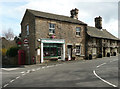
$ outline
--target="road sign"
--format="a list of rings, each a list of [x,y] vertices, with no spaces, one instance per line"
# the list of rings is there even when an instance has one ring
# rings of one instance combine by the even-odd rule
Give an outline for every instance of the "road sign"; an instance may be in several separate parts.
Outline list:
[[[28,44],[29,43],[27,38],[24,39],[24,44]]]
[[[26,38],[23,40],[24,46],[28,46],[29,43],[27,38]]]

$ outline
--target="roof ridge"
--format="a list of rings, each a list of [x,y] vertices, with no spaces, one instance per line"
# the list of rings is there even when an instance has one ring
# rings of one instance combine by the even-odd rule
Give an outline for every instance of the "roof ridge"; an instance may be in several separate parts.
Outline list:
[[[26,9],[29,11],[34,11],[43,13],[56,15],[59,16],[64,16],[70,18],[69,16],[56,14],[55,13],[51,13],[42,11],[30,9]],[[77,19],[76,18],[76,20],[77,20]]]
[[[35,10],[29,9],[25,9],[37,17],[40,17],[49,19],[58,20],[62,21],[69,22],[77,24],[87,25],[87,24],[77,19],[72,18],[68,16],[55,14],[53,13],[46,12]]]
[[[118,37],[115,36],[105,29],[102,29],[112,36],[116,38]]]
[[[87,29],[88,36],[89,35],[93,37],[104,38],[109,39],[118,40],[118,38],[109,32],[105,29],[100,30],[95,27],[91,26],[87,26],[88,28],[87,27],[88,31]]]

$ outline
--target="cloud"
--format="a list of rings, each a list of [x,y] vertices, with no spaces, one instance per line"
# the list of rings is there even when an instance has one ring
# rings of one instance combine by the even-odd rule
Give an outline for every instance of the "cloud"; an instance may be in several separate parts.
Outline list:
[[[110,32],[115,36],[118,37],[118,20],[112,19],[107,23],[103,22],[103,27],[108,29],[105,29]]]
[[[7,19],[3,19],[4,23],[2,23],[6,28],[7,29],[12,27],[13,31],[14,29],[15,34],[19,34],[20,32],[20,23],[22,19],[26,9],[28,8],[30,9],[42,11],[62,15],[70,16],[70,10],[74,8],[78,8],[79,10],[79,20],[80,20],[87,23],[89,25],[94,26],[94,18],[97,16],[102,16],[103,18],[103,28],[110,29],[108,30],[112,33],[114,33],[112,29],[117,29],[117,26],[115,25],[117,18],[117,4],[118,0],[105,0],[107,1],[101,0],[68,0],[18,0],[4,0],[4,2],[2,2],[2,15],[0,15],[0,17],[5,18]],[[110,28],[109,24],[110,25],[115,27],[114,28]],[[118,33],[114,34],[117,35],[117,34]]]

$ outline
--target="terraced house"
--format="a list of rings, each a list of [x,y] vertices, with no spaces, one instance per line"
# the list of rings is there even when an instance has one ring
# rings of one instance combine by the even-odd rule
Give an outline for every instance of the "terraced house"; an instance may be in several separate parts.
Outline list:
[[[110,53],[110,55],[115,55],[115,52],[118,53],[118,46],[117,44],[119,39],[114,36],[108,32],[108,31],[101,28],[98,28],[101,26],[102,22],[101,23],[102,18],[100,17],[97,18],[97,21],[95,21],[96,26],[94,27],[87,26],[87,24],[79,20],[78,19],[78,12],[79,10],[75,8],[70,11],[71,15],[70,17],[66,16],[43,12],[29,9],[27,9],[21,23],[21,31],[22,43],[25,43],[25,39],[29,40],[28,41],[28,44],[22,44],[22,49],[25,50],[26,56],[26,64],[41,63],[45,62],[49,60],[64,60],[81,59],[88,58],[92,57],[92,58],[100,56],[100,55],[103,56],[109,55],[106,53]],[[35,59],[35,61],[32,60]]]
[[[92,58],[100,57],[104,57],[115,56],[118,54],[119,45],[120,41],[117,37],[114,36],[105,29],[102,29],[102,17],[98,16],[100,17],[96,17],[95,20],[95,27],[87,26],[87,38],[89,39],[85,40],[88,42],[87,50],[88,48],[87,52],[88,56],[92,55]]]

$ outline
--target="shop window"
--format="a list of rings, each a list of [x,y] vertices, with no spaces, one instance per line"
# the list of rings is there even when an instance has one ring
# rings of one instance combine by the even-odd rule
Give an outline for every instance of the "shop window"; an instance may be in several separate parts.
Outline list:
[[[49,34],[55,34],[55,24],[49,23]]]
[[[76,27],[76,36],[80,36],[81,35],[80,32],[81,32],[81,28],[80,27]]]
[[[50,44],[44,44],[43,53],[44,51],[44,57],[54,57],[61,56],[61,48],[62,46],[58,44],[48,43]]]
[[[80,45],[77,45],[76,48],[76,55],[80,55],[81,51],[80,52],[81,48]]]

